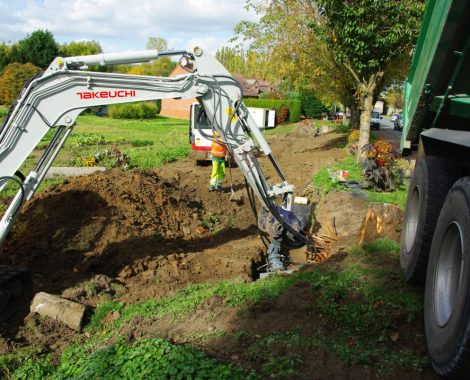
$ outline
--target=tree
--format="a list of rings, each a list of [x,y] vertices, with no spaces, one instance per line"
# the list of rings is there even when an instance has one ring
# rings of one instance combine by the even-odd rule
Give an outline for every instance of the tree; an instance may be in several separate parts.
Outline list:
[[[26,82],[37,74],[42,71],[41,68],[37,67],[30,63],[23,64],[15,62],[8,65],[0,77],[0,103],[3,104],[9,105],[15,101]]]
[[[53,34],[49,31],[37,30],[26,38],[20,41],[17,46],[17,52],[15,52],[16,56],[12,57],[11,61],[17,61],[15,62],[25,63],[29,62],[41,68],[47,68],[54,58],[58,56],[59,54],[58,46],[54,39]]]
[[[263,67],[266,77],[277,84],[284,92],[293,91],[301,92],[312,91],[324,101],[330,103],[340,102],[352,109],[355,105],[354,99],[355,89],[355,84],[351,75],[345,68],[334,60],[331,52],[326,42],[310,25],[323,22],[317,5],[309,0],[273,0],[269,2],[253,0],[247,0],[247,7],[252,9],[262,16],[258,23],[243,21],[236,26],[235,31],[239,38],[250,42],[250,51],[254,51],[264,58]]]
[[[160,52],[161,51],[168,51],[167,42],[164,38],[160,37],[149,37],[147,42],[146,45],[146,49],[150,50],[155,49]]]
[[[4,69],[10,62],[10,50],[8,46],[4,43],[1,43],[0,46],[0,74]]]
[[[245,68],[245,54],[243,49],[239,49],[232,47],[228,47],[224,46],[216,52],[215,56],[224,66],[230,73],[239,73],[243,75],[247,75]]]
[[[102,53],[102,50],[99,42],[93,40],[91,41],[73,41],[69,43],[61,44],[59,47],[59,55],[63,57],[67,57],[88,55],[92,55]]]
[[[253,50],[246,51],[242,48],[238,47],[223,47],[216,52],[216,57],[230,73],[238,73],[248,77],[267,78],[267,64],[266,57],[260,52]]]
[[[137,75],[161,76],[166,77],[172,72],[175,67],[176,67],[177,63],[166,57],[164,57],[151,62],[142,64],[129,66],[126,71],[127,73]]]
[[[357,100],[361,110],[359,145],[361,147],[367,144],[370,138],[370,119],[375,99],[383,88],[387,72],[394,72],[393,64],[397,62],[397,57],[402,59],[409,54],[418,35],[421,18],[425,4],[425,0],[389,0],[385,1],[369,0],[356,0],[352,1],[334,0],[321,0],[321,5],[325,11],[322,22],[312,24],[312,28],[322,36],[333,53],[334,60],[343,66],[353,76],[357,89]],[[359,149],[358,160],[362,159]]]
[[[404,98],[403,87],[397,86],[389,88],[385,96],[385,99],[388,105],[396,112],[403,110],[404,102]]]

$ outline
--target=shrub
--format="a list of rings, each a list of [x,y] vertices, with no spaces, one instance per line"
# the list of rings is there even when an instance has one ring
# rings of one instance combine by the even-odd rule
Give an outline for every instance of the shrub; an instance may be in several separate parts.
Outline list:
[[[383,140],[377,140],[375,143],[366,145],[361,149],[367,154],[364,169],[364,177],[371,187],[380,191],[393,191],[400,188],[404,180],[404,171],[399,162],[400,155],[398,151],[390,142]]]
[[[72,166],[79,166],[94,167],[99,165],[108,168],[121,167],[125,169],[130,169],[136,166],[131,164],[131,160],[128,154],[120,151],[116,148],[112,148],[96,152],[94,155],[81,158],[77,158],[72,161]]]
[[[304,115],[309,118],[320,118],[323,112],[328,112],[328,110],[321,100],[317,98],[314,92],[310,91],[305,91],[300,94],[301,108]]]
[[[289,109],[287,106],[283,105],[282,105],[279,112],[276,112],[276,120],[277,124],[282,124],[288,119],[289,113]]]
[[[156,100],[155,101],[156,109],[156,113],[159,114],[160,114],[161,110],[161,101],[162,100],[158,99]]]
[[[159,112],[159,110],[155,102],[137,102],[135,103],[127,103],[111,105],[109,108],[109,117],[117,119],[152,119],[156,117]]]
[[[20,93],[27,81],[42,71],[39,67],[37,67],[30,63],[23,64],[17,63],[12,63],[7,66],[0,78],[0,104],[9,104],[13,103]]]
[[[294,123],[295,122],[299,121],[301,113],[301,102],[297,100],[292,100],[289,109],[289,121]]]
[[[276,119],[280,118],[278,115],[282,113],[282,108],[287,107],[288,111],[287,115],[283,120],[284,123],[287,119],[292,123],[296,122],[300,119],[301,104],[299,100],[287,100],[265,99],[244,99],[244,102],[247,107],[255,107],[260,108],[275,109],[276,113]]]
[[[351,154],[356,155],[358,147],[359,138],[360,134],[360,130],[358,129],[354,129],[350,131],[348,135],[348,149]]]

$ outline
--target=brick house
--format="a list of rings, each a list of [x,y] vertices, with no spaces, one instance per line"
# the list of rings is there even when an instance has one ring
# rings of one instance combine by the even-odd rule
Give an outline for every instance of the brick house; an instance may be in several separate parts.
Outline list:
[[[190,99],[162,99],[161,106],[161,115],[174,118],[186,119],[190,119],[190,105],[196,101],[195,97]],[[239,74],[233,74],[233,76],[241,85],[243,89],[243,98],[259,98],[259,95],[264,92],[270,92],[274,90],[274,85],[267,81],[255,79],[248,79]],[[188,73],[178,65],[170,74],[169,77],[174,77]]]
[[[186,119],[190,119],[190,105],[196,101],[195,97],[188,99],[162,99],[161,104],[161,108],[160,115],[175,118]],[[179,65],[177,65],[174,70],[170,73],[169,77],[172,78],[184,74],[189,73]]]

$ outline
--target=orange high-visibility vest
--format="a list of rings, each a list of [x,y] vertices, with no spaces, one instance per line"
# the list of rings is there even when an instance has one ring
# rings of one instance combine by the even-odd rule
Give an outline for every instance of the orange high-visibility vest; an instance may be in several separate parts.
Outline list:
[[[215,157],[224,158],[227,151],[227,149],[225,145],[223,143],[218,141],[214,138],[212,138],[212,142],[211,155]]]

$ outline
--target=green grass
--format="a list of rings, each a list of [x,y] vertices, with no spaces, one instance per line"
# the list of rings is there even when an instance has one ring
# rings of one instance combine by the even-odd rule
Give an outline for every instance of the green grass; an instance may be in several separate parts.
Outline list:
[[[379,238],[374,240],[365,242],[362,247],[366,252],[373,253],[378,252],[384,254],[394,254],[398,256],[400,252],[400,245],[395,241],[391,239],[383,237],[384,238]]]
[[[82,135],[97,133],[102,137],[103,147],[89,146],[79,149],[73,149],[73,140],[66,147],[72,150],[68,156],[88,157],[93,155],[98,150],[102,150],[112,145],[117,145],[119,150],[128,154],[131,160],[131,165],[140,168],[154,168],[186,156],[189,152],[187,120],[175,119],[159,116],[153,120],[130,120],[114,119],[89,115],[83,115],[78,118],[74,133]],[[59,155],[58,162],[63,158]]]
[[[267,138],[270,136],[273,136],[286,133],[290,133],[296,128],[297,124],[295,123],[291,123],[289,124],[285,124],[279,125],[274,128],[266,129],[261,130],[262,134]]]
[[[120,326],[123,322],[131,320],[137,316],[152,318],[170,317],[178,320],[194,312],[201,303],[205,300],[215,296],[219,296],[223,297],[227,306],[232,307],[241,307],[245,306],[249,303],[256,302],[277,297],[284,292],[296,281],[295,277],[290,278],[286,278],[279,276],[272,276],[266,281],[259,281],[251,283],[243,283],[221,282],[215,285],[205,284],[192,285],[186,289],[175,292],[172,296],[159,300],[152,300],[126,305],[119,302],[112,301],[101,304],[96,309],[87,328],[91,332],[105,327],[114,328]],[[106,316],[112,311],[118,311],[122,317],[109,326],[106,326],[102,324]]]
[[[403,318],[410,323],[419,318],[422,312],[421,294],[417,290],[403,285],[400,271],[396,264],[398,257],[397,243],[387,239],[378,239],[367,244],[363,247],[352,249],[346,260],[342,262],[340,271],[325,269],[299,272],[287,277],[271,276],[264,280],[251,283],[239,283],[223,282],[213,285],[194,285],[163,300],[124,305],[115,302],[104,304],[98,307],[92,320],[90,332],[98,328],[115,329],[125,321],[131,321],[134,317],[155,318],[170,317],[179,320],[195,312],[197,308],[204,300],[216,296],[223,296],[226,306],[243,310],[246,306],[278,298],[297,282],[306,283],[318,298],[311,308],[311,312],[320,322],[318,328],[310,342],[312,346],[332,350],[347,362],[370,365],[374,364],[384,369],[388,366],[399,364],[414,369],[416,363],[427,362],[420,356],[412,355],[406,350],[399,354],[389,347],[389,336],[395,331],[397,322]],[[121,318],[110,325],[102,325],[105,315],[114,310],[119,311]],[[278,370],[287,372],[292,369],[289,363]],[[213,336],[219,338],[220,333]],[[266,357],[267,362],[272,360]],[[296,358],[290,358],[295,362]]]
[[[408,183],[406,180],[401,189],[391,192],[381,192],[367,189],[361,190],[367,195],[369,203],[377,202],[395,204],[403,208],[405,207],[407,194]],[[364,181],[362,174],[362,166],[356,162],[355,156],[348,155],[337,164],[328,168],[333,171],[340,170],[344,170],[349,172],[349,180]],[[346,188],[338,184],[330,178],[327,167],[321,169],[318,173],[313,176],[312,180],[313,184],[321,193],[325,194],[334,189],[348,190]]]

